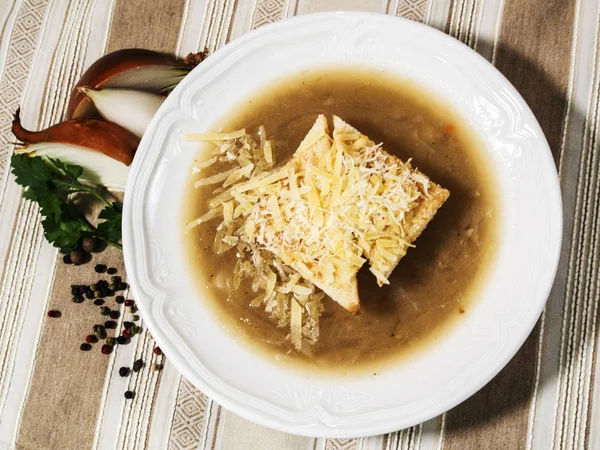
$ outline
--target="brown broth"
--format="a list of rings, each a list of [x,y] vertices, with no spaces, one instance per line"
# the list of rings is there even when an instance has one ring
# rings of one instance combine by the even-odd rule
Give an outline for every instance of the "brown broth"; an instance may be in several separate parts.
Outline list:
[[[376,142],[382,142],[384,149],[404,160],[412,157],[413,165],[451,192],[450,197],[391,275],[389,286],[379,287],[365,265],[358,276],[361,313],[353,316],[327,297],[321,319],[319,340],[310,352],[298,353],[286,338],[289,330],[277,328],[264,311],[250,307],[249,302],[256,296],[246,285],[234,296],[229,297],[218,287],[229,283],[236,258],[233,251],[217,256],[211,250],[217,222],[208,222],[187,235],[188,257],[204,296],[211,298],[222,321],[241,335],[241,339],[252,342],[276,358],[305,362],[314,367],[347,371],[351,365],[372,370],[375,362],[396,361],[440,337],[467,312],[496,247],[497,202],[486,159],[478,147],[478,143],[458,116],[420,88],[384,73],[351,68],[332,68],[306,72],[284,79],[256,93],[237,107],[219,126],[226,131],[244,128],[254,133],[260,124],[265,126],[268,138],[272,140],[278,163],[283,163],[291,156],[319,113],[336,114]],[[192,189],[196,175],[190,178],[189,196],[185,205],[185,223],[206,211],[207,191]]]

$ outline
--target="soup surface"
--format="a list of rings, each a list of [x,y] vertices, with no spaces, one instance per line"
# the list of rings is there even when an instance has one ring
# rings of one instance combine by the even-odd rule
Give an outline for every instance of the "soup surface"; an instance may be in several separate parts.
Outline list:
[[[279,359],[291,359],[324,368],[347,370],[352,366],[373,369],[378,363],[408,355],[423,344],[442,337],[447,328],[466,314],[496,247],[495,235],[498,213],[493,179],[489,172],[487,157],[479,151],[478,144],[460,118],[420,88],[385,73],[351,68],[332,68],[305,72],[283,79],[246,99],[214,128],[229,131],[244,128],[253,133],[263,124],[279,166],[289,159],[320,113],[337,115],[402,160],[412,159],[413,166],[450,191],[450,197],[393,272],[388,285],[379,288],[366,263],[358,274],[361,312],[353,316],[326,296],[320,323],[320,338],[314,346],[297,352],[288,339],[289,329],[278,328],[263,309],[249,306],[257,294],[244,284],[230,296],[225,286],[230,285],[236,260],[235,250],[217,256],[212,249],[218,221],[206,222],[186,234],[186,251],[203,296],[211,299],[221,320],[242,338]],[[191,175],[184,211],[184,223],[206,212],[211,194],[211,188],[193,189],[193,183],[200,176]],[[199,155],[198,162],[206,158]]]

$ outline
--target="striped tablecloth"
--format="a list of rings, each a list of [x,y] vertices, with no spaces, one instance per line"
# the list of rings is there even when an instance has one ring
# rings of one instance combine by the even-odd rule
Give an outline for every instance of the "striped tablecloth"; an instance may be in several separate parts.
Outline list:
[[[600,241],[599,8],[597,0],[32,0],[0,0],[0,448],[37,449],[206,449],[374,449],[517,449],[600,448],[600,366],[597,362]],[[164,370],[152,373],[147,366],[132,377],[120,378],[115,371],[141,356],[147,363],[161,358],[152,355],[153,341],[147,332],[107,357],[96,351],[83,354],[79,349],[80,338],[89,332],[93,306],[71,304],[70,285],[94,281],[93,264],[76,268],[60,263],[55,250],[43,241],[37,207],[21,199],[21,190],[9,176],[9,159],[13,149],[10,123],[13,112],[21,105],[25,126],[43,128],[60,120],[64,113],[69,91],[84,69],[103,53],[125,47],[144,47],[183,55],[207,47],[211,52],[254,28],[292,15],[339,9],[373,11],[406,17],[443,30],[470,46],[495,65],[514,84],[532,108],[548,138],[561,179],[565,217],[563,250],[558,275],[547,307],[537,327],[514,359],[488,386],[454,410],[418,426],[387,435],[361,439],[317,439],[288,435],[255,425],[225,410],[193,387],[166,360]],[[110,249],[97,258],[123,272],[122,256]],[[46,310],[61,309],[61,319],[47,319]],[[128,387],[137,393],[133,400],[125,401],[122,394]]]

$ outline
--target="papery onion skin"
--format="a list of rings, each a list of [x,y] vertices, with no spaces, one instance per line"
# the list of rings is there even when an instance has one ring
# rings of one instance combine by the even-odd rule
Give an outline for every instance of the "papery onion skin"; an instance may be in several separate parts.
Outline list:
[[[176,71],[182,71],[181,78],[207,57],[207,52],[191,53],[183,60],[171,55],[144,49],[131,48],[119,50],[105,55],[92,64],[82,76],[75,86],[71,94],[67,112],[67,118],[94,117],[97,113],[91,101],[80,92],[78,88],[84,86],[98,89],[104,87],[119,87],[153,91],[152,87],[146,90],[142,85],[120,84],[115,80],[121,74],[130,70],[148,69],[153,66],[157,68],[165,67],[171,67]]]
[[[83,147],[100,152],[128,166],[132,161],[139,142],[139,138],[119,125],[109,122],[92,119],[72,119],[55,125],[40,131],[29,131],[22,126],[20,120],[20,109],[16,110],[12,124],[12,132],[25,146],[44,142],[69,144],[74,146]]]

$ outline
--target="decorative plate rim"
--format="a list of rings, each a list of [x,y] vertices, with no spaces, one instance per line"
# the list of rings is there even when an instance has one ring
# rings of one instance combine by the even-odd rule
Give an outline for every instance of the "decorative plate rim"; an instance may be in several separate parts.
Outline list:
[[[540,127],[532,112],[516,90],[496,68],[470,48],[446,34],[422,24],[396,17],[372,13],[348,12],[335,12],[299,16],[264,26],[243,36],[216,52],[187,76],[171,94],[153,119],[140,145],[130,173],[124,201],[123,232],[124,257],[131,285],[145,322],[156,340],[181,373],[202,391],[233,412],[265,426],[296,434],[327,437],[360,437],[384,433],[418,424],[450,409],[475,393],[491,380],[510,360],[521,346],[535,325],[548,297],[558,265],[562,233],[562,208],[559,184],[550,150]],[[149,178],[157,167],[160,149],[154,144],[166,136],[170,128],[180,117],[180,111],[194,107],[181,98],[186,91],[194,91],[194,83],[204,74],[214,71],[227,60],[244,50],[278,35],[292,33],[300,27],[335,22],[341,20],[379,22],[384,26],[392,24],[396,27],[415,30],[430,37],[435,42],[447,45],[478,67],[488,72],[517,106],[521,115],[515,129],[527,125],[536,139],[535,149],[543,151],[536,156],[542,167],[540,176],[545,176],[548,190],[547,205],[554,222],[549,225],[553,240],[546,249],[548,261],[543,270],[543,287],[533,294],[536,300],[524,323],[519,326],[519,336],[511,341],[509,349],[504,349],[495,362],[484,367],[483,372],[469,379],[470,385],[454,392],[427,409],[413,412],[409,421],[396,412],[403,407],[391,408],[370,414],[369,421],[342,426],[330,417],[331,413],[319,405],[302,414],[290,414],[287,420],[276,415],[261,404],[265,400],[253,398],[220,380],[211,371],[191,362],[195,358],[183,342],[173,343],[173,336],[163,331],[168,327],[159,308],[167,295],[149,283],[144,270],[153,259],[153,246],[144,244],[144,230]],[[309,395],[320,397],[324,392],[317,387],[317,392]],[[276,410],[278,405],[270,405],[271,410]]]

